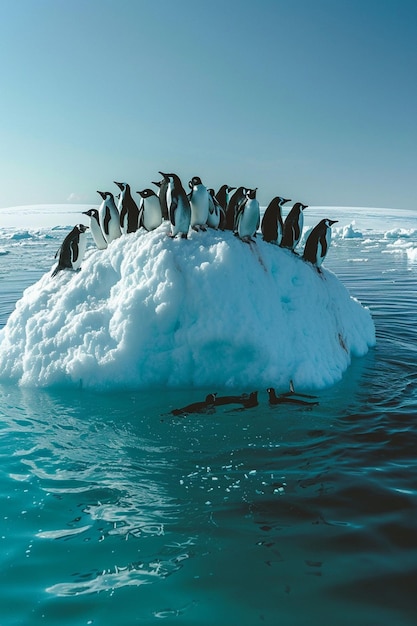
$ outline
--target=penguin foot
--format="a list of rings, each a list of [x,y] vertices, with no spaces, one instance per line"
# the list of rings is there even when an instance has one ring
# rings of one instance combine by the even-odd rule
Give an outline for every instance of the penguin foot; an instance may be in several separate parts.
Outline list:
[[[188,238],[188,234],[186,233],[181,233],[181,237],[182,239],[186,239]]]

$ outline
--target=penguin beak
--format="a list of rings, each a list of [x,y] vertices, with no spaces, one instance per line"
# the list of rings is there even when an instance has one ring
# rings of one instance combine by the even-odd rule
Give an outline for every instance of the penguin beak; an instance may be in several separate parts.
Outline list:
[[[123,183],[118,182],[114,181],[113,180],[114,184],[115,184],[120,188],[118,189],[123,190]]]
[[[104,201],[105,198],[105,192],[101,191],[98,191],[97,189],[97,194],[98,192]]]
[[[291,199],[283,199],[282,203],[280,204],[284,204],[291,201]]]
[[[333,224],[338,222],[338,220],[329,220],[329,224],[332,225],[333,225]]]

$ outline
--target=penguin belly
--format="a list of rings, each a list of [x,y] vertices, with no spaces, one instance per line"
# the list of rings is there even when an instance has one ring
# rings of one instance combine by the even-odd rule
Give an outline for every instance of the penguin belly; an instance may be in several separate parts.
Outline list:
[[[72,269],[76,271],[80,268],[85,255],[87,243],[87,236],[86,232],[78,234],[79,236],[77,245],[72,244],[72,252],[71,257],[72,265]]]
[[[237,228],[238,234],[241,239],[249,239],[255,234],[258,227],[260,214],[259,209],[259,203],[256,199],[254,200],[248,200],[245,205],[239,216]]]
[[[190,200],[191,212],[190,226],[194,229],[199,226],[205,226],[207,222],[209,211],[209,202],[208,193],[206,187],[202,185],[198,185],[197,187],[194,187]]]
[[[220,205],[216,204],[213,198],[209,195],[209,208],[207,220],[207,225],[211,228],[218,229],[220,222]]]
[[[107,243],[104,237],[99,224],[96,219],[92,218],[90,220],[90,231],[91,233],[97,248],[100,249],[107,249]]]
[[[175,210],[175,224],[171,224],[171,233],[173,237],[180,233],[187,235],[190,226],[191,214],[189,202],[185,202],[183,198],[179,196],[177,206]]]
[[[115,239],[121,236],[120,221],[119,214],[116,208],[105,205],[100,213],[100,224],[104,237],[108,244],[112,242]]]
[[[142,224],[146,230],[150,231],[156,229],[162,222],[162,215],[160,199],[156,196],[152,196],[144,200],[142,210]]]

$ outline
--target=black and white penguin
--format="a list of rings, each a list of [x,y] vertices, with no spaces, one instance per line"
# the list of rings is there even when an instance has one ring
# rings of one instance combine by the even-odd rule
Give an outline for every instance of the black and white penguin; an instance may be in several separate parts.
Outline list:
[[[261,229],[263,236],[263,240],[280,246],[282,240],[283,230],[282,207],[284,204],[290,201],[290,199],[286,199],[278,196],[278,197],[273,198],[267,207],[264,213],[261,224]]]
[[[300,202],[296,202],[288,214],[284,222],[283,233],[281,243],[281,247],[287,248],[293,251],[301,238],[304,220],[303,211],[309,205],[305,205]]]
[[[207,225],[211,228],[218,229],[225,218],[225,214],[222,207],[216,198],[214,189],[210,188],[208,189],[209,195],[209,211],[207,221]]]
[[[107,248],[107,243],[103,235],[100,225],[99,217],[99,213],[97,209],[91,209],[87,211],[82,213],[86,215],[90,218],[90,231],[96,245],[98,249],[103,249]]]
[[[203,185],[200,177],[194,176],[188,183],[191,191],[188,196],[189,198],[191,209],[191,216],[190,225],[193,230],[206,230],[206,226],[209,212],[209,194],[207,188]]]
[[[59,271],[66,269],[74,270],[78,270],[80,267],[85,254],[87,239],[86,232],[89,228],[83,224],[77,224],[65,238],[55,256],[55,258],[59,255],[58,263],[51,275],[53,277],[57,275]]]
[[[236,230],[236,217],[240,204],[245,201],[247,188],[241,186],[232,194],[226,208],[226,222],[224,228],[227,230]]]
[[[171,224],[171,237],[174,237],[180,233],[182,238],[187,238],[191,220],[191,209],[190,202],[181,182],[179,176],[173,173],[166,174],[159,172],[163,177],[169,179],[166,196],[169,217]]]
[[[230,186],[226,184],[223,184],[219,189],[215,195],[216,198],[222,207],[225,212],[227,207],[230,197],[230,193],[236,189],[235,187]]]
[[[117,208],[120,218],[120,227],[123,234],[135,232],[138,228],[139,210],[137,205],[131,194],[131,190],[129,184],[124,182],[118,182],[114,181],[120,190],[119,198]]]
[[[137,192],[141,198],[139,208],[139,226],[144,228],[149,231],[156,229],[162,222],[162,215],[160,199],[156,193],[152,190],[148,188]]]
[[[247,190],[245,200],[239,205],[236,217],[236,227],[239,238],[246,242],[250,242],[252,237],[254,236],[259,227],[260,219],[260,209],[258,200],[256,198],[256,194],[257,188]]]
[[[99,216],[100,226],[105,239],[108,244],[115,239],[121,236],[120,221],[120,216],[114,201],[113,193],[106,191],[107,192],[98,191],[103,200],[99,208]]]
[[[337,220],[323,219],[312,229],[307,238],[304,249],[303,255],[303,259],[311,263],[316,266],[319,272],[322,264],[330,246],[331,240],[331,226],[338,221]]]
[[[162,216],[164,220],[168,220],[169,216],[166,195],[169,182],[169,179],[165,178],[158,182],[151,182],[158,187],[158,194],[160,201],[161,206]]]

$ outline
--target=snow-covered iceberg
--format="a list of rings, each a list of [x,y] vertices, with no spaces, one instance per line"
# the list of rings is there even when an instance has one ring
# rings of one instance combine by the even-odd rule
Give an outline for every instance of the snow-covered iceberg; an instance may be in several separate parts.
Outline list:
[[[0,334],[0,378],[32,386],[80,386],[103,390],[163,386],[268,387],[287,388],[291,378],[297,388],[319,388],[331,385],[340,379],[354,356],[363,356],[375,342],[375,328],[369,310],[352,297],[334,274],[324,268],[322,274],[295,254],[266,243],[258,235],[256,243],[248,245],[226,231],[191,232],[188,240],[168,238],[166,222],[153,232],[140,231],[118,238],[105,250],[89,249],[79,272],[62,271],[53,279],[49,272],[25,291]]]

